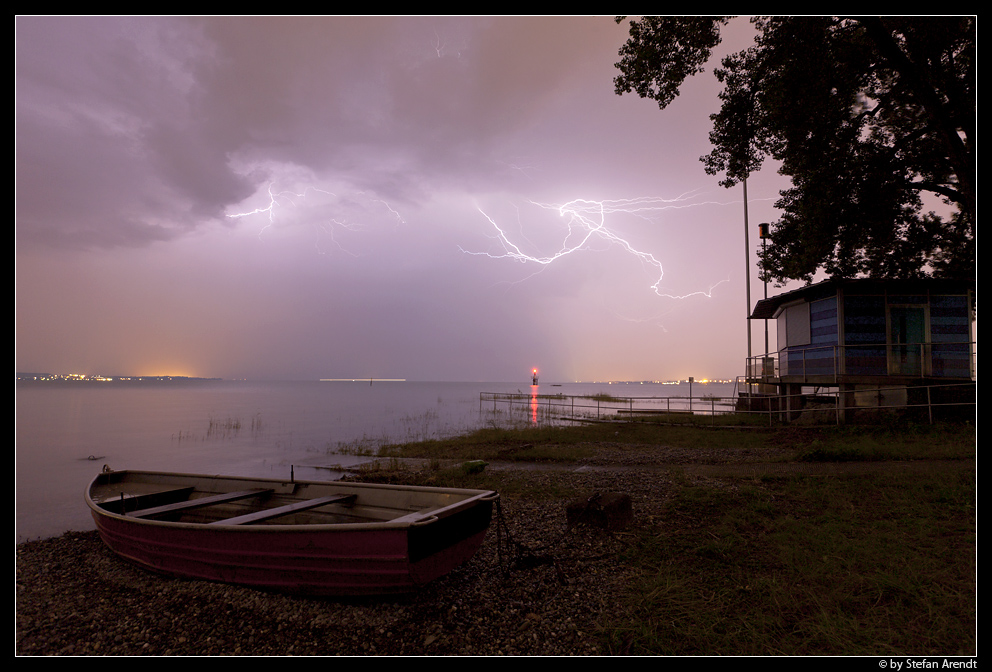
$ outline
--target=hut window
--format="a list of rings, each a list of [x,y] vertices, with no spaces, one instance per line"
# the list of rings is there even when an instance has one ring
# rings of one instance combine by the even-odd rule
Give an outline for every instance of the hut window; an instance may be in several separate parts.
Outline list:
[[[786,346],[807,345],[810,343],[810,319],[809,304],[804,302],[785,307],[777,319],[777,330],[779,348]]]

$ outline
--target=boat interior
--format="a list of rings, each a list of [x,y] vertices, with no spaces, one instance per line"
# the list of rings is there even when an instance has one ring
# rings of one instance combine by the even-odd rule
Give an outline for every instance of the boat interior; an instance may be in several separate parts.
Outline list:
[[[110,472],[101,474],[90,489],[90,497],[94,504],[107,512],[144,520],[213,525],[249,526],[254,525],[310,525],[419,522],[430,519],[437,510],[466,499],[456,493],[386,486],[370,487],[366,484],[350,484],[228,479],[221,477],[184,477],[180,475]]]

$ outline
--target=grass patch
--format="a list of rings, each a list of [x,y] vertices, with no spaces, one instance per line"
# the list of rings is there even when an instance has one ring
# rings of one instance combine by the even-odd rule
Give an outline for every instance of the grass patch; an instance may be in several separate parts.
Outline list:
[[[975,654],[976,571],[974,509],[974,468],[966,464],[922,476],[898,474],[764,479],[738,488],[687,486],[670,503],[664,524],[640,531],[627,559],[641,570],[615,620],[603,626],[608,648],[615,653],[662,655],[964,655]]]
[[[685,447],[721,447],[763,446],[775,441],[773,430],[739,431],[732,429],[717,431],[704,427],[657,425],[642,422],[599,423],[564,426],[541,426],[515,429],[491,428],[483,429],[460,436],[441,440],[386,446],[384,454],[396,453],[412,457],[441,453],[460,458],[527,460],[541,453],[547,459],[566,462],[579,460],[589,454],[589,443],[634,449],[641,447],[662,446]]]
[[[801,427],[757,428],[652,424],[648,422],[619,422],[563,426],[548,425],[520,428],[485,428],[458,436],[399,444],[382,445],[376,452],[381,457],[410,457],[464,460],[480,459],[487,460],[575,463],[592,456],[602,446],[631,450],[647,450],[660,446],[691,449],[695,448],[713,450],[730,449],[759,451],[774,447],[788,459],[813,462],[935,459],[974,459],[976,440],[974,426],[962,424],[810,428]]]
[[[380,451],[381,456],[426,457],[442,456],[447,459],[465,460],[474,459],[495,460],[499,459],[523,461],[575,461],[589,454],[587,449],[580,445],[586,442],[600,440],[615,433],[612,429],[606,428],[541,426],[521,429],[484,428],[460,436],[409,443],[385,445]]]
[[[796,457],[798,461],[817,462],[940,459],[970,459],[975,457],[976,437],[974,426],[964,424],[920,425],[909,423],[898,425],[838,427],[827,430],[809,430],[801,433]]]
[[[381,462],[376,462],[356,468],[345,480],[356,482],[390,483],[421,486],[462,488],[498,491],[503,499],[510,500],[525,498],[531,501],[557,501],[564,498],[571,499],[586,493],[582,488],[569,486],[565,480],[554,479],[538,484],[518,471],[506,471],[494,472],[485,470],[475,471],[468,469],[460,462],[445,465],[438,462],[432,462],[422,469],[408,469],[391,458]]]
[[[591,395],[587,395],[583,398],[589,399],[595,401],[609,403],[619,403],[627,400],[625,398],[616,396],[606,393],[601,392]]]
[[[673,473],[674,495],[661,514],[624,533],[631,540],[623,558],[636,572],[599,628],[605,649],[619,655],[974,655],[976,651],[976,441],[974,427],[968,424],[817,428],[795,427],[761,430],[658,426],[640,422],[570,427],[535,427],[518,430],[492,428],[449,439],[388,446],[384,453],[404,457],[430,457],[433,468],[404,477],[420,484],[499,490],[503,497],[558,502],[583,494],[568,487],[571,479],[532,479],[514,471],[468,473],[459,463],[476,459],[576,461],[600,449],[650,450],[651,446],[783,448],[795,459],[814,461],[862,461],[939,459],[927,473],[884,469],[846,476],[795,476],[699,481]]]
[[[754,413],[721,413],[713,414],[685,411],[662,411],[646,413],[641,412],[628,415],[621,409],[617,414],[622,418],[634,423],[682,426],[702,428],[754,428],[759,429],[770,428],[767,416]],[[706,409],[704,402],[699,402],[701,408]]]

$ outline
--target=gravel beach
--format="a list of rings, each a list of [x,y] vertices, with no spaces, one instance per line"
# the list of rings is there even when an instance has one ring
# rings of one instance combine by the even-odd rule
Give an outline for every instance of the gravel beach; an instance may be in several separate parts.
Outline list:
[[[544,492],[541,498],[503,496],[483,547],[472,560],[409,596],[372,599],[318,599],[281,595],[228,585],[161,577],[136,568],[110,552],[94,532],[69,532],[60,537],[28,542],[16,546],[16,655],[475,655],[608,655],[597,630],[605,616],[616,617],[631,570],[622,558],[634,535],[585,525],[568,527],[566,509],[578,494],[619,493],[631,496],[634,526],[662,522],[666,502],[684,484],[705,482],[709,487],[731,488],[762,473],[834,473],[902,469],[917,471],[941,469],[941,461],[811,464],[786,461],[787,448],[764,448],[760,450],[615,446],[597,443],[595,455],[580,466],[491,462],[486,468],[486,487],[504,492]],[[385,473],[375,473],[369,480],[381,480]]]
[[[95,532],[72,533],[16,546],[16,655],[603,655],[596,632],[598,619],[617,605],[616,595],[627,571],[621,559],[626,535],[581,525],[567,530],[565,500],[527,501],[504,498],[500,508],[508,533],[499,534],[494,523],[480,552],[469,562],[410,596],[384,599],[340,600],[293,597],[226,585],[161,577],[135,568],[108,551]],[[632,497],[635,518],[656,515],[672,487],[670,471],[633,468],[613,470],[575,470],[493,469],[494,488],[502,478],[524,479],[550,492],[562,486],[590,492],[622,492]],[[508,537],[519,546],[514,563]]]

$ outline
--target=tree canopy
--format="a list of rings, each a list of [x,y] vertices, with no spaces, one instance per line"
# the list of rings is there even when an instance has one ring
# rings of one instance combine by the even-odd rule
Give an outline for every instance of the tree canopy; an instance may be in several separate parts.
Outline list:
[[[726,57],[714,73],[723,86],[720,111],[712,115],[711,153],[700,158],[708,174],[724,176],[719,184],[729,188],[759,169],[766,158],[776,159],[792,182],[775,205],[783,215],[771,225],[771,236],[760,260],[762,276],[774,282],[809,280],[821,269],[831,277],[936,277],[973,279],[975,270],[975,227],[976,23],[974,17],[919,17],[776,17],[751,19],[758,33],[753,47]],[[665,107],[674,100],[684,79],[701,72],[730,17],[645,17],[630,21],[630,37],[621,49],[615,86],[618,94],[634,92]]]

